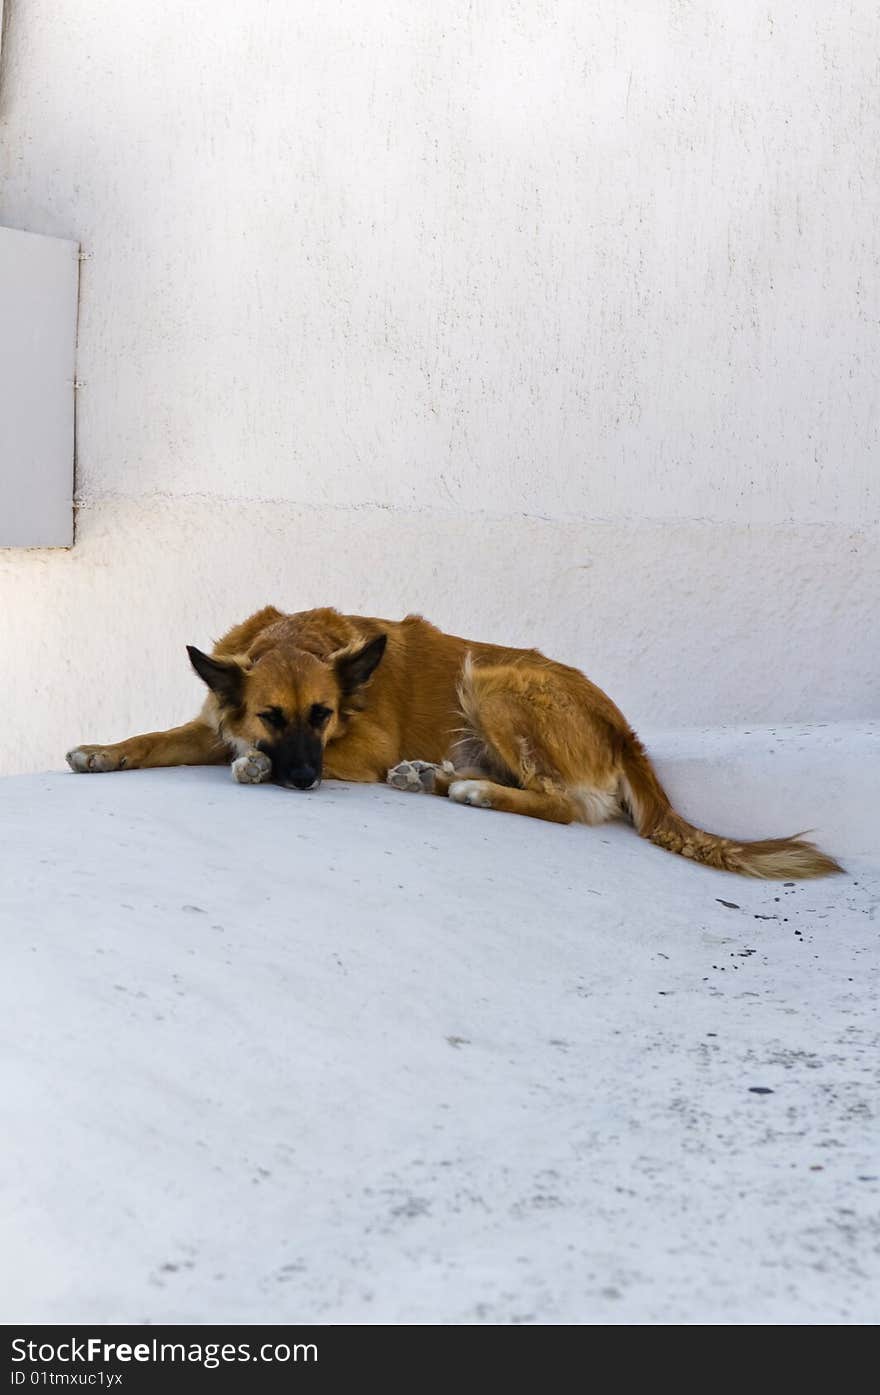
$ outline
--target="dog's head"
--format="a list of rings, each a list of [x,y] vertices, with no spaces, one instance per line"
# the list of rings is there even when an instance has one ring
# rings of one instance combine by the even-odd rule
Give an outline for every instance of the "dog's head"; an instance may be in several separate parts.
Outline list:
[[[221,736],[241,751],[256,748],[271,758],[273,779],[286,787],[304,790],[316,787],[321,782],[324,748],[344,727],[350,714],[362,705],[362,694],[384,653],[388,636],[381,634],[368,641],[359,641],[323,659],[303,650],[273,648],[253,662],[237,656],[210,656],[191,646],[186,646],[194,669],[213,692],[218,705]]]

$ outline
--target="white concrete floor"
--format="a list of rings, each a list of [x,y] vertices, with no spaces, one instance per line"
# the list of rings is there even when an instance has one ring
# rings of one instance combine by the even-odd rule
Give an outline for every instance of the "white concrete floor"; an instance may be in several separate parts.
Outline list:
[[[877,1123],[880,842],[874,800],[880,784],[880,732],[864,727],[683,734],[652,743],[683,810],[723,832],[758,836],[811,825],[849,869],[839,879],[788,886],[753,882],[702,869],[643,843],[627,827],[562,828],[379,788],[328,784],[315,795],[233,785],[225,769],[12,777],[0,782],[0,890],[3,1137],[0,1159],[0,1310],[6,1322],[318,1322],[845,1323],[877,1321],[880,1289],[880,1136]]]

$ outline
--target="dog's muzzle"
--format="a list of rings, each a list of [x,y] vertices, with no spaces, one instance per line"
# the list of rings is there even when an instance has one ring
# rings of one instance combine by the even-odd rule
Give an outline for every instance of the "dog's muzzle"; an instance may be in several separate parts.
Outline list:
[[[280,781],[284,788],[307,791],[319,788],[322,779],[313,772],[304,772],[300,774],[292,774]]]

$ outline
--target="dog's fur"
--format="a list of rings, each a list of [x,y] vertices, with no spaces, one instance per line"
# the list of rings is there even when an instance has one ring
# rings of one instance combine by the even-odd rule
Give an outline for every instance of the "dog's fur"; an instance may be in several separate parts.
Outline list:
[[[209,656],[190,647],[191,662],[210,690],[199,717],[182,727],[132,738],[113,746],[80,746],[66,757],[74,771],[105,771],[174,765],[232,763],[233,776],[242,783],[277,782],[302,789],[315,787],[323,777],[362,782],[387,781],[398,788],[424,790],[473,806],[529,815],[556,822],[597,824],[618,816],[629,817],[639,834],[666,849],[717,868],[763,878],[810,878],[843,870],[835,860],[799,837],[743,842],[698,830],[674,810],[642,745],[612,701],[576,669],[548,660],[538,652],[470,642],[442,632],[417,615],[398,622],[342,615],[330,608],[287,615],[269,606],[228,632]]]

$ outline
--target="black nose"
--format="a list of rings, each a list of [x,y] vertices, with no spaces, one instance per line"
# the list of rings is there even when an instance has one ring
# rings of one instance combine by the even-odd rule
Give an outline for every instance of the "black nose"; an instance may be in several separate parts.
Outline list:
[[[313,786],[317,778],[317,772],[312,769],[302,769],[291,772],[288,778],[288,782],[298,789],[303,790],[307,790]]]

